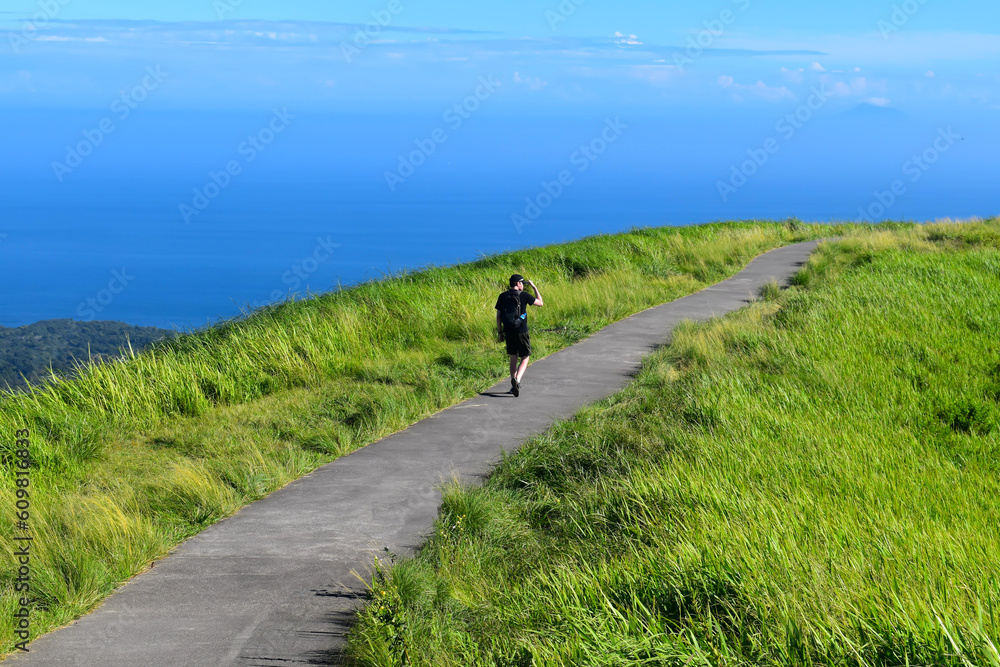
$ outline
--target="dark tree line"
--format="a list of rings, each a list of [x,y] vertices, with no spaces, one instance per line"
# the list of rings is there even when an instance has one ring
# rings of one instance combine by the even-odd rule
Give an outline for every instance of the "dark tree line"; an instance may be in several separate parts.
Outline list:
[[[53,319],[15,328],[0,327],[0,388],[24,386],[23,376],[33,382],[48,376],[50,366],[62,375],[71,372],[77,361],[86,363],[90,359],[96,360],[119,356],[129,341],[136,352],[155,341],[174,336],[173,331],[152,327],[139,327],[120,322],[104,321],[79,322],[69,319]]]

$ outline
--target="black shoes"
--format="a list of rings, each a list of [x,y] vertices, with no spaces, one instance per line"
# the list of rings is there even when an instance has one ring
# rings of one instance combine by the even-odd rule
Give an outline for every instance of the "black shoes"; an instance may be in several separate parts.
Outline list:
[[[515,397],[519,397],[519,382],[515,378],[511,378],[511,391]]]

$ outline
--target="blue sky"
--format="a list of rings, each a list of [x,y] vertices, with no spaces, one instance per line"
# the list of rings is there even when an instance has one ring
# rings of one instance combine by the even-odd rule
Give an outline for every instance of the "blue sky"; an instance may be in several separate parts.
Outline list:
[[[723,0],[708,3],[573,1],[418,2],[409,0],[340,3],[249,0],[179,0],[169,3],[139,3],[102,0],[18,0],[7,3],[0,17],[5,38],[0,43],[0,104],[5,107],[56,106],[99,107],[141,80],[146,65],[157,65],[170,74],[166,87],[150,99],[150,107],[201,109],[267,108],[280,101],[303,110],[366,111],[433,110],[459,96],[482,74],[491,73],[508,86],[493,107],[497,111],[570,113],[582,107],[604,107],[726,112],[747,107],[776,107],[806,100],[812,85],[830,86],[836,110],[863,103],[914,111],[956,106],[971,113],[994,113],[1000,106],[1000,4],[981,2],[947,3],[939,1],[806,3]],[[390,19],[346,57],[359,27],[381,15]]]
[[[303,0],[177,0],[168,4],[100,0],[10,0],[0,16],[0,172],[57,185],[68,179],[175,176],[194,182],[230,159],[248,132],[257,131],[275,108],[290,110],[296,126],[244,178],[386,186],[386,174],[438,127],[450,134],[449,144],[410,182],[389,192],[460,183],[538,183],[610,117],[622,117],[633,128],[601,164],[610,177],[643,180],[652,186],[695,179],[707,196],[731,204],[718,185],[770,138],[779,139],[781,153],[737,200],[758,192],[762,201],[790,183],[807,188],[820,179],[828,189],[852,179],[861,194],[896,176],[905,160],[926,147],[940,129],[954,126],[963,135],[961,156],[934,171],[945,194],[953,184],[975,189],[989,174],[1000,143],[1000,3],[928,0],[847,1],[832,3],[744,0],[609,3],[605,0],[481,1],[372,0],[334,3]],[[56,165],[105,121],[116,131],[70,175]],[[732,215],[753,215],[756,208],[731,208]]]
[[[649,31],[649,38],[663,41],[673,39],[725,7],[725,3],[692,3],[641,1],[613,3],[590,0],[580,3],[571,20],[561,24],[558,31],[577,36],[605,35],[618,30]],[[531,2],[524,0],[466,2],[441,0],[434,2],[402,2],[405,25],[497,32],[511,37],[548,35],[550,28],[544,12],[559,9],[559,2]],[[765,2],[756,0],[748,5],[744,27],[771,39],[780,31],[798,32],[804,35],[841,34],[862,34],[876,28],[877,21],[890,14],[894,2],[869,2],[850,0],[834,3]],[[121,19],[169,21],[210,21],[218,19],[218,9],[213,0],[174,0],[169,3],[136,3],[117,0],[76,0],[60,3],[59,17],[67,20],[88,19]],[[369,21],[370,13],[384,8],[388,2],[339,2],[287,0],[280,3],[258,0],[230,1],[226,16],[239,19],[298,20],[356,23]],[[996,24],[1000,11],[994,2],[935,2],[927,0],[913,16],[912,29],[936,32],[961,32]],[[37,0],[9,0],[4,9],[17,18],[28,18],[41,9]]]
[[[961,150],[934,172],[943,193],[953,184],[975,189],[988,176],[1000,144],[1000,4],[980,2],[944,3],[938,0],[821,3],[751,0],[717,0],[701,3],[577,0],[452,2],[401,0],[329,3],[308,1],[208,0],[144,3],[97,0],[13,0],[0,13],[0,150],[0,170],[55,185],[69,179],[173,176],[195,182],[234,156],[248,132],[257,132],[275,108],[289,110],[295,127],[241,178],[365,184],[385,189],[387,175],[437,128],[451,139],[416,177],[389,194],[446,184],[535,182],[558,166],[608,118],[624,118],[632,129],[601,164],[609,176],[658,184],[696,179],[707,197],[729,203],[796,183],[802,188],[821,180],[828,189],[852,179],[861,194],[898,175],[904,162],[950,126],[963,135]],[[769,139],[777,138],[781,154],[733,199],[718,186]],[[72,174],[57,166],[103,122],[116,129]],[[754,214],[754,209],[732,209],[734,215]]]

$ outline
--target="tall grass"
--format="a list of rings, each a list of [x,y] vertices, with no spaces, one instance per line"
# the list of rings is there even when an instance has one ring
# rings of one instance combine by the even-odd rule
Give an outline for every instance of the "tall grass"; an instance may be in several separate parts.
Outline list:
[[[821,247],[795,279],[798,286],[779,295],[766,288],[766,298],[737,314],[703,325],[684,325],[626,390],[544,433],[501,462],[482,487],[448,486],[434,534],[416,558],[377,567],[371,597],[350,640],[355,662],[370,665],[1000,665],[1000,430],[1000,220],[870,231]]]
[[[56,377],[25,392],[0,397],[1,514],[10,535],[13,512],[13,436],[16,429],[30,429],[32,457],[33,608],[32,627],[39,633],[72,620],[185,538],[316,467],[488,387],[507,373],[502,347],[494,343],[494,299],[511,273],[521,272],[542,288],[547,307],[531,313],[536,357],[557,350],[626,315],[691,292],[734,273],[756,254],[786,243],[845,230],[797,223],[744,223],[644,230],[494,256],[460,266],[430,269],[258,310],[246,317],[167,342],[118,362],[82,366],[73,377]],[[17,598],[10,568],[0,570],[0,652],[12,649],[12,615]],[[11,563],[11,541],[0,545],[0,558]]]

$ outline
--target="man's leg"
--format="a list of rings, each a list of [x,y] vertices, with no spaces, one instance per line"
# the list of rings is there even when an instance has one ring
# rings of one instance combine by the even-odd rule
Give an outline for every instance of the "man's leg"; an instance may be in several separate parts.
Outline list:
[[[516,354],[509,355],[510,361],[511,383],[511,392],[515,397],[519,397],[519,389],[518,380],[516,379],[517,365],[517,360],[518,358]]]
[[[521,358],[520,364],[514,377],[519,384],[528,366],[531,351],[530,342],[530,338],[527,332],[518,333],[519,339],[519,347],[518,352]]]
[[[515,375],[512,370],[512,374],[518,382],[520,382],[524,374],[529,362],[529,357],[526,356],[521,359],[519,367],[518,367]],[[514,368],[514,362],[512,356],[512,369]]]

